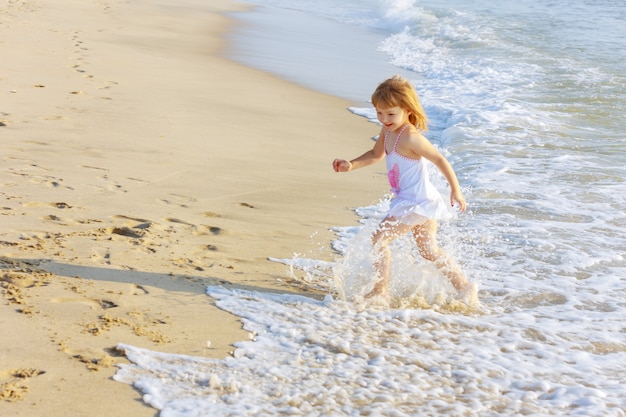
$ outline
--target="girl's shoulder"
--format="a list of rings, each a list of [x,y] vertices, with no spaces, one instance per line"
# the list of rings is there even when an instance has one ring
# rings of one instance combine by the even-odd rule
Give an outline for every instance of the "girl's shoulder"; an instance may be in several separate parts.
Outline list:
[[[421,158],[426,150],[432,146],[430,142],[423,134],[420,130],[412,126],[411,128],[407,128],[398,143],[397,150],[403,155],[417,159]]]
[[[400,139],[403,143],[404,142],[408,144],[413,143],[419,143],[425,141],[430,143],[426,137],[424,136],[422,131],[411,125],[405,131]]]

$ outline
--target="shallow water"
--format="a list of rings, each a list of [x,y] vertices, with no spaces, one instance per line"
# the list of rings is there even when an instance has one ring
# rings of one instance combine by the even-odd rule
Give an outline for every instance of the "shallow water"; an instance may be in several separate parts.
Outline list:
[[[415,84],[432,124],[427,136],[443,151],[455,168],[469,204],[469,211],[440,226],[440,244],[458,259],[468,276],[479,285],[481,306],[473,309],[454,302],[449,285],[419,257],[408,238],[394,243],[391,309],[342,302],[342,296],[360,293],[372,273],[367,238],[385,211],[385,197],[355,209],[363,221],[358,225],[330,225],[337,233],[335,262],[323,262],[308,254],[277,260],[291,266],[297,279],[330,295],[323,301],[300,297],[208,289],[221,308],[241,317],[254,339],[238,344],[233,356],[224,360],[179,357],[125,347],[132,364],[121,369],[116,378],[137,385],[163,416],[292,414],[297,415],[545,415],[626,416],[626,244],[626,123],[622,115],[626,102],[626,4],[614,1],[557,0],[546,4],[540,1],[406,1],[266,0],[257,12],[239,16],[247,25],[233,35],[233,57],[311,87],[353,100],[355,117],[375,118],[367,100],[376,83],[399,71]],[[445,194],[445,181],[431,168],[431,177]],[[372,143],[363,137],[364,149]]]

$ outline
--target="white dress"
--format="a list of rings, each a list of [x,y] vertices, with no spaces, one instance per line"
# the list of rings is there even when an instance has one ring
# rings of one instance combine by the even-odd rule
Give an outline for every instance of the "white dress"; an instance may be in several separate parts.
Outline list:
[[[425,158],[414,159],[408,158],[397,153],[396,148],[398,140],[404,130],[403,128],[396,138],[392,151],[388,154],[385,146],[387,173],[392,192],[395,196],[391,202],[387,217],[392,217],[405,224],[413,226],[421,224],[430,219],[442,220],[451,218],[452,214],[443,201],[441,195],[429,179]],[[390,135],[388,131],[385,135],[385,144]]]

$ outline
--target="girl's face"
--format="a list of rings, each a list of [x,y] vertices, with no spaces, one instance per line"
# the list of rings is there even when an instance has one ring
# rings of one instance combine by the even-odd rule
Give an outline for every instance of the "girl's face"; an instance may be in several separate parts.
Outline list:
[[[408,112],[398,106],[386,109],[376,108],[377,113],[377,117],[386,130],[390,132],[394,132],[399,129],[403,127],[408,121]]]

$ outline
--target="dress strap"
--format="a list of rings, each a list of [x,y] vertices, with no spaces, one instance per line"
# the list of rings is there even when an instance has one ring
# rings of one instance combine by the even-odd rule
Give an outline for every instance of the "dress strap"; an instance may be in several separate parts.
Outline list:
[[[385,131],[384,136],[384,146],[383,144],[386,156],[388,153],[387,154],[387,149],[386,142],[387,144],[387,139],[389,136],[389,132]]]
[[[409,125],[404,125],[404,126],[400,132],[398,134],[395,141],[392,151],[393,152],[395,153],[396,151],[397,144],[399,140],[399,139],[404,131],[408,126]]]

